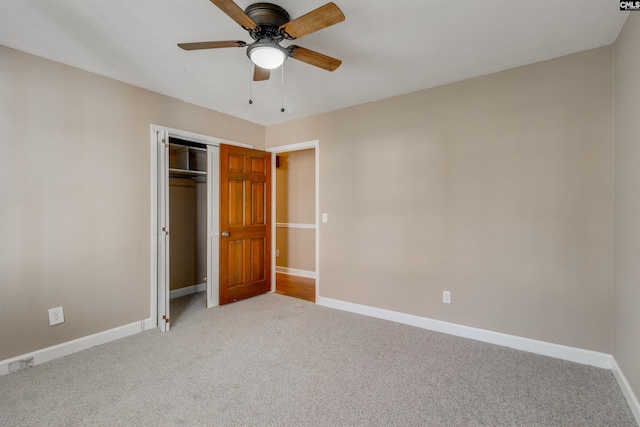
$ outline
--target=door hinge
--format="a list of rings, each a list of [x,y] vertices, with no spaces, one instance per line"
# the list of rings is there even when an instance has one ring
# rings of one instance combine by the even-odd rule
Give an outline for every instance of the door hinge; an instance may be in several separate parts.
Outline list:
[[[165,323],[169,323],[170,322],[169,318],[166,317],[166,315],[163,315],[163,320],[165,320]]]
[[[163,227],[162,230],[166,235],[169,235],[169,231],[165,228],[167,227]]]

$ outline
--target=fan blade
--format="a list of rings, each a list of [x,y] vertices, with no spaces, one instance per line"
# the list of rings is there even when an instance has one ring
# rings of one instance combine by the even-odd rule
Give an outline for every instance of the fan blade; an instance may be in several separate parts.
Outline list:
[[[241,26],[246,30],[255,30],[259,29],[258,24],[245,13],[236,3],[231,0],[210,0],[214,4],[237,23]]]
[[[262,68],[256,65],[254,67],[254,73],[253,80],[256,81],[262,81],[269,80],[270,76],[270,71],[271,70]]]
[[[216,41],[204,42],[182,43],[178,44],[179,47],[185,50],[213,49],[218,48],[242,47],[247,46],[245,42],[237,40],[233,41]]]
[[[293,45],[289,47],[291,57],[314,66],[330,71],[334,71],[341,65],[342,61],[305,48]]]
[[[282,34],[289,39],[295,39],[312,33],[341,22],[345,20],[345,17],[341,10],[333,3],[327,3],[327,4],[304,15],[280,26],[278,30]]]

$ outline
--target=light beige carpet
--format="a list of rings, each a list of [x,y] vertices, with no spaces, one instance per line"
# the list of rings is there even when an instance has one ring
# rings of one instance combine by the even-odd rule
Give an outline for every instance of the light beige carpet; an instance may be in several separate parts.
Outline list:
[[[410,426],[473,426],[477,425],[558,426],[635,426],[634,419],[610,371],[563,361],[317,306],[308,302],[271,293],[222,307],[205,310],[203,294],[172,300],[172,331],[165,333],[149,331],[0,378],[0,426],[206,426],[263,426],[360,426],[383,425]]]

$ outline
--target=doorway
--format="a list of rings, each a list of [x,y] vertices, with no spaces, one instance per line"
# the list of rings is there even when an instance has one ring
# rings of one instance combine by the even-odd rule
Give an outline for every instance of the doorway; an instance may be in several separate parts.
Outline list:
[[[273,153],[274,230],[274,292],[315,302],[319,294],[319,231],[318,227],[319,211],[319,145],[317,140],[304,143],[278,147],[267,149]]]

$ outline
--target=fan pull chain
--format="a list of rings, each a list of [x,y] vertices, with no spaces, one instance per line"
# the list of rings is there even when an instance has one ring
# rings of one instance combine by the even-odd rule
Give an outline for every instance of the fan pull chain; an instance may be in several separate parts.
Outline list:
[[[284,103],[284,64],[282,64],[281,68],[282,68],[281,87],[282,91],[281,100],[281,107],[280,111],[283,113],[285,112]]]
[[[250,78],[249,80],[250,82],[249,89],[250,94],[249,99],[249,103],[250,105],[253,104],[252,97],[252,80],[253,82],[252,75],[252,63],[253,62],[249,61],[249,74]]]

